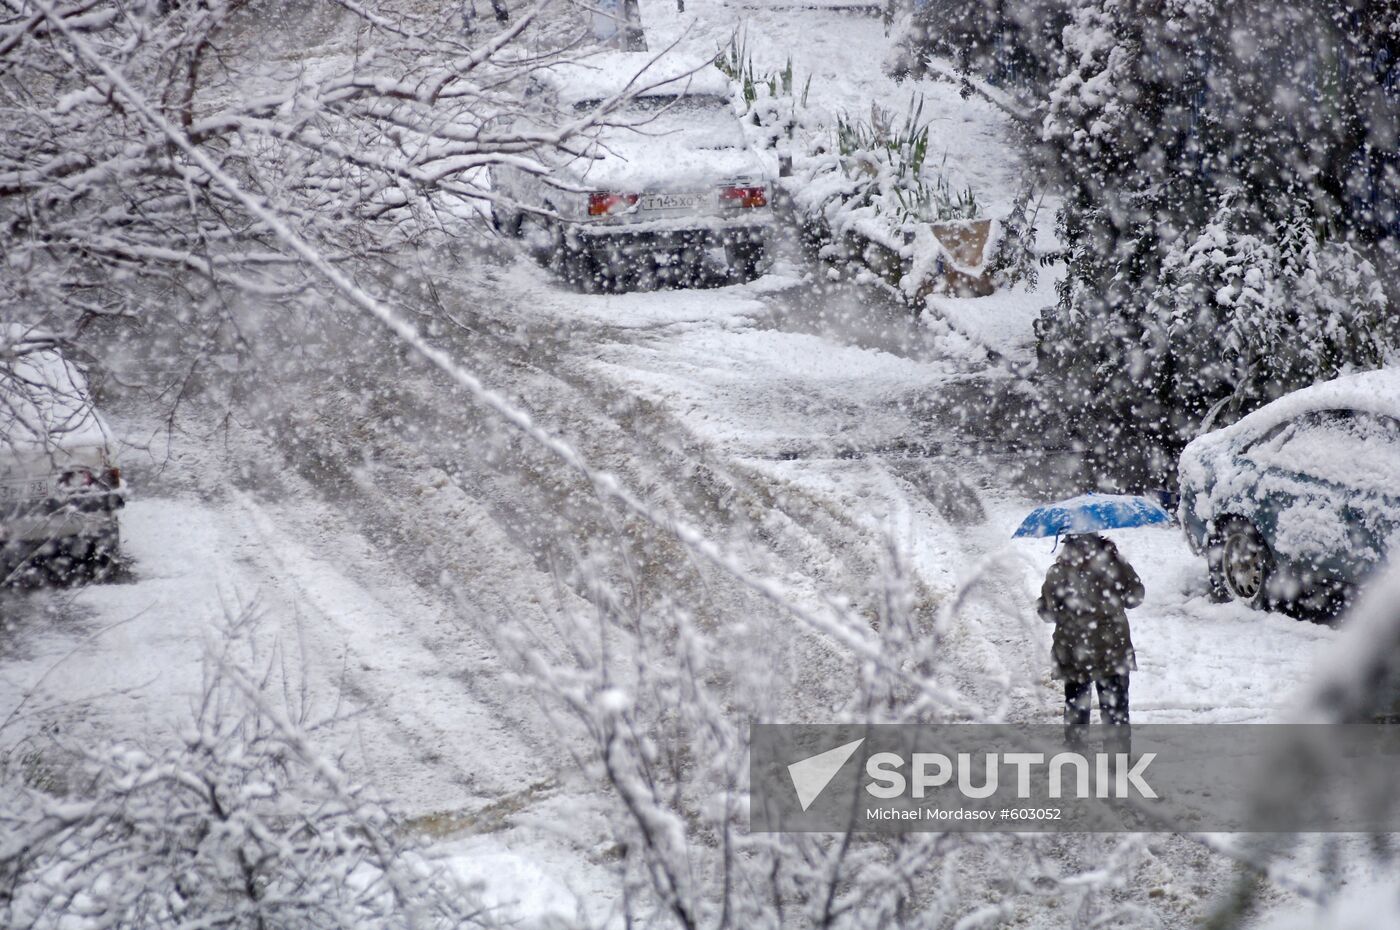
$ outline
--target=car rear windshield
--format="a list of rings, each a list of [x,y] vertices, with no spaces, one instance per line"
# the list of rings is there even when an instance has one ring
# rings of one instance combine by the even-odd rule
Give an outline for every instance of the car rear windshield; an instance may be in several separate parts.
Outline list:
[[[615,112],[615,119],[647,135],[681,135],[692,148],[738,148],[743,146],[742,131],[728,99],[713,95],[649,95],[633,98]],[[602,104],[601,99],[576,102],[575,110],[586,113]]]

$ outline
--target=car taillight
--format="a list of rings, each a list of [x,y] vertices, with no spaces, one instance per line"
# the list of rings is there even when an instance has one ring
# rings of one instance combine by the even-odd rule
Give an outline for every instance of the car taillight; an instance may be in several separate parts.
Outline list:
[[[97,480],[89,469],[76,469],[62,473],[57,482],[58,487],[68,490],[84,488],[94,484]]]
[[[746,187],[734,186],[720,189],[720,203],[725,206],[745,208],[753,208],[768,206],[766,187],[760,186]]]
[[[589,194],[588,205],[588,215],[593,216],[605,216],[634,205],[639,201],[639,194],[632,194],[605,192],[595,192]]]
[[[119,467],[115,466],[111,466],[105,470],[104,475],[105,483],[108,488],[114,489],[120,486],[121,480],[121,471]]]

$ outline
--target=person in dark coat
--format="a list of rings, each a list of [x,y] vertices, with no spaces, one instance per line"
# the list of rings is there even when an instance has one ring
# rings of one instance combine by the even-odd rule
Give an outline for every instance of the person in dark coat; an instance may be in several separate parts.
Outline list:
[[[1064,716],[1067,739],[1079,742],[1082,726],[1089,723],[1091,692],[1097,687],[1102,722],[1118,729],[1118,742],[1126,742],[1129,723],[1129,673],[1137,668],[1126,611],[1141,604],[1145,591],[1137,574],[1108,538],[1087,532],[1066,537],[1063,551],[1047,573],[1036,608],[1042,619],[1055,624],[1052,652],[1054,666],[1053,677],[1065,682]]]

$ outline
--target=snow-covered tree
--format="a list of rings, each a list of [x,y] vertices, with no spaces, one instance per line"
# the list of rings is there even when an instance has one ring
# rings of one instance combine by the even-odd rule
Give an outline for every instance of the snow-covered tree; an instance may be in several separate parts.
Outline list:
[[[1354,127],[1393,124],[1388,112],[1376,113],[1380,78],[1371,64],[1393,37],[1363,30],[1352,32],[1350,11],[1259,2],[1226,5],[1195,1],[1085,0],[1064,32],[1062,74],[1045,102],[1042,133],[1069,188],[1059,223],[1069,265],[1057,302],[1041,319],[1042,376],[1054,401],[1070,414],[1071,430],[1088,448],[1116,456],[1138,451],[1139,472],[1118,477],[1141,483],[1171,482],[1173,453],[1204,424],[1220,424],[1281,393],[1346,369],[1377,365],[1394,338],[1383,275],[1373,265],[1390,254],[1371,210],[1362,210],[1344,192],[1376,138],[1359,143]]]
[[[574,47],[584,25],[568,2],[538,3],[503,24],[463,31],[458,5],[373,5],[327,0],[294,6],[263,0],[205,0],[185,3],[103,0],[16,0],[0,7],[0,108],[8,127],[0,137],[0,250],[7,271],[0,279],[0,320],[39,322],[70,335],[98,314],[140,316],[156,308],[193,317],[225,309],[240,291],[262,301],[323,305],[298,255],[223,184],[216,183],[201,156],[232,178],[335,265],[352,270],[428,233],[459,234],[494,197],[485,169],[506,162],[528,171],[543,171],[542,158],[576,146],[574,139],[606,119],[611,106],[536,119],[527,131],[518,122],[534,71],[582,53]]]
[[[471,892],[419,851],[388,809],[312,745],[309,707],[283,697],[301,692],[279,674],[283,656],[257,654],[250,615],[243,615],[212,642],[206,656],[204,688],[178,738],[102,745],[54,745],[49,752],[65,760],[61,787],[28,777],[22,765],[0,767],[0,922],[12,927],[169,928],[430,928],[489,926],[489,914]]]

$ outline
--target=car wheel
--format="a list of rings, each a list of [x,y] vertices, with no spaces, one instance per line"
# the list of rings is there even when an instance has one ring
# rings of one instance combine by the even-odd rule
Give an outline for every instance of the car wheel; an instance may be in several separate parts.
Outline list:
[[[746,282],[755,280],[763,274],[767,253],[766,244],[761,241],[734,243],[728,247],[727,260],[733,277],[739,281]]]
[[[519,211],[513,210],[499,204],[492,204],[491,222],[494,229],[501,234],[510,238],[521,238],[523,231],[523,216]]]
[[[1275,557],[1266,540],[1252,524],[1243,520],[1232,520],[1221,531],[1220,571],[1225,588],[1232,597],[1257,608],[1268,608],[1270,599],[1268,592],[1270,579],[1276,566]]]
[[[87,557],[88,566],[94,578],[100,580],[110,575],[118,568],[120,561],[120,533],[118,528],[115,527],[95,538]]]

